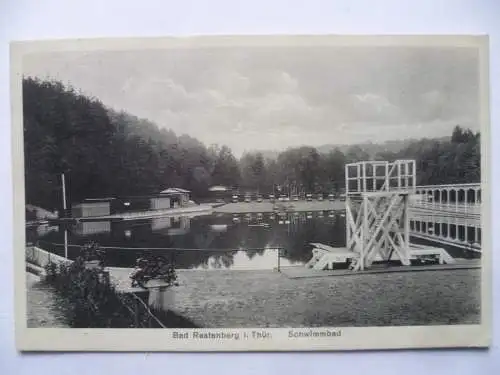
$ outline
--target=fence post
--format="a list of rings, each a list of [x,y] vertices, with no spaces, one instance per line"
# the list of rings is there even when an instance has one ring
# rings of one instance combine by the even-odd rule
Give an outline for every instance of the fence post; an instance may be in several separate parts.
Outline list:
[[[134,308],[134,320],[135,328],[139,328],[139,307],[138,305],[139,303],[137,299],[135,299]]]
[[[281,272],[280,264],[281,258],[281,249],[278,249],[278,272]]]

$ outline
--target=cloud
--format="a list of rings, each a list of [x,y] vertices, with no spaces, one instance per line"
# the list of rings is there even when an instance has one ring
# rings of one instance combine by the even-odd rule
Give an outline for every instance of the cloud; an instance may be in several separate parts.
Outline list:
[[[353,95],[353,106],[355,111],[360,111],[359,115],[362,117],[366,117],[370,116],[377,117],[381,117],[381,120],[396,116],[400,114],[400,110],[397,106],[392,103],[385,97],[381,95],[370,93],[365,93],[363,94],[359,94]]]
[[[300,144],[321,145],[327,143],[347,143],[425,135],[430,136],[448,134],[456,123],[477,125],[476,78],[474,60],[465,53],[440,54],[438,59],[435,51],[423,49],[409,54],[403,50],[389,51],[357,49],[340,50],[324,48],[304,52],[296,49],[227,49],[214,49],[126,52],[58,53],[34,55],[24,61],[25,71],[30,75],[54,77],[70,83],[85,93],[98,97],[105,104],[151,120],[180,134],[187,133],[206,143],[226,143],[238,154],[245,149],[284,148]],[[426,65],[421,64],[416,55],[426,57]]]
[[[249,85],[250,79],[239,74],[229,74],[224,76],[209,89],[205,88],[189,91],[182,85],[170,78],[162,80],[128,80],[126,88],[127,92],[133,92],[135,98],[140,97],[144,99],[129,104],[143,117],[147,112],[150,118],[162,126],[171,128],[177,132],[195,132],[205,143],[230,143],[239,154],[249,140],[260,139],[258,144],[276,147],[275,142],[267,139],[277,133],[284,140],[300,137],[306,127],[323,115],[323,109],[312,106],[300,94],[297,83],[289,74],[282,72],[274,72],[274,74],[267,74],[260,89],[268,94],[258,96]]]
[[[441,91],[433,90],[424,93],[419,97],[420,101],[419,106],[422,110],[420,118],[421,120],[446,119],[449,105],[448,101],[449,99],[445,93]]]
[[[404,114],[401,108],[392,103],[389,99],[381,94],[377,94],[368,92],[356,93],[344,96],[341,100],[335,101],[330,105],[324,107],[325,113],[324,117],[328,118],[334,121],[339,131],[349,125],[354,125],[357,123],[369,124],[369,126],[377,126],[384,124],[403,121]]]

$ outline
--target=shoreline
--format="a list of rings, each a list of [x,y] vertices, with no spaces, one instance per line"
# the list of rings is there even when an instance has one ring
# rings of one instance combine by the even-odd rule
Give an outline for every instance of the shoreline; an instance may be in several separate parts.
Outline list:
[[[257,202],[244,202],[230,203],[214,208],[212,212],[217,213],[237,214],[242,213],[272,213],[301,212],[333,211],[340,211],[345,209],[345,202],[337,200],[333,201],[302,201],[280,202],[273,203],[269,201]]]
[[[180,216],[194,216],[210,214],[214,212],[214,205],[208,204],[202,204],[197,206],[163,209],[164,210],[151,210],[139,212],[128,212],[102,216],[75,217],[52,219],[49,223],[55,224],[70,223],[104,221],[123,221],[155,218],[159,217]]]
[[[242,202],[221,204],[219,203],[204,203],[197,206],[139,212],[134,212],[117,214],[102,216],[95,216],[72,218],[64,218],[52,219],[35,222],[26,222],[26,227],[46,225],[55,225],[67,223],[113,221],[126,221],[159,218],[175,216],[183,216],[194,217],[203,215],[220,214],[268,213],[310,212],[327,211],[341,211],[345,210],[345,201],[334,200],[336,201],[305,201],[277,202],[273,203],[269,201],[257,202]]]

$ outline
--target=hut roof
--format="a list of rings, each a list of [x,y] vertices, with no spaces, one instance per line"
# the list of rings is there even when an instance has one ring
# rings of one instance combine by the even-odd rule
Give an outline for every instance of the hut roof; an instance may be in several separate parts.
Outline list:
[[[180,188],[169,188],[160,192],[160,194],[180,194],[191,193],[189,192],[191,191]]]

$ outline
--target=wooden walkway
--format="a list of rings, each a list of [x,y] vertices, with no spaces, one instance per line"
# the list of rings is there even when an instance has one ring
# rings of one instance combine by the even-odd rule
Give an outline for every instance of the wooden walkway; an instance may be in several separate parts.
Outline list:
[[[164,217],[176,217],[183,216],[192,217],[214,213],[214,205],[204,204],[195,206],[178,208],[173,208],[158,210],[151,210],[139,212],[129,212],[109,215],[97,216],[82,217],[60,218],[51,220],[54,222],[68,222],[72,223],[77,222],[92,222],[115,221],[122,221],[133,220],[150,219]]]
[[[410,272],[435,271],[465,269],[477,269],[481,268],[481,264],[480,260],[474,260],[456,259],[456,263],[454,264],[431,265],[413,266],[394,266],[366,269],[367,270],[353,272],[353,271],[341,269],[337,270],[319,270],[311,269],[300,266],[282,267],[280,270],[281,273],[292,279],[338,276],[351,276],[365,274],[376,274],[387,273]]]

